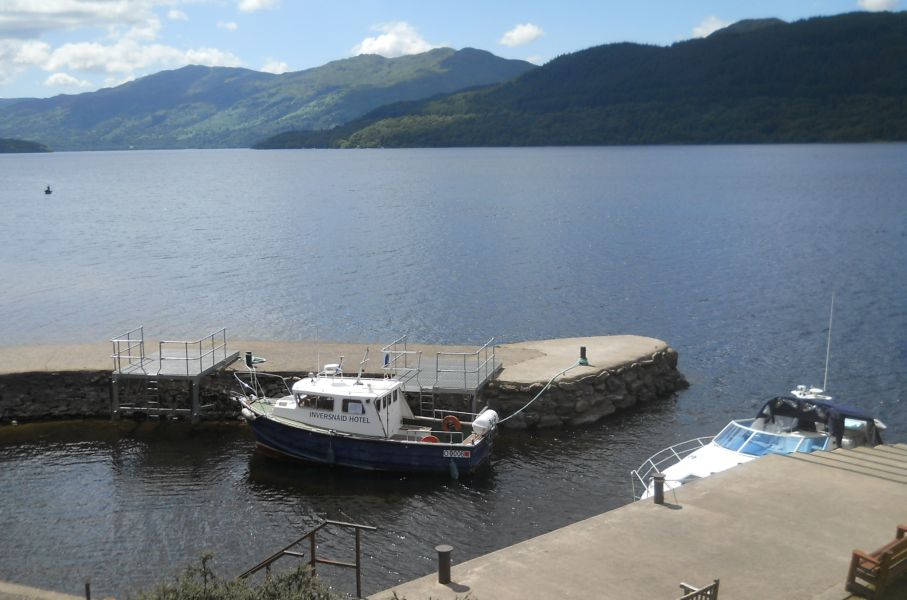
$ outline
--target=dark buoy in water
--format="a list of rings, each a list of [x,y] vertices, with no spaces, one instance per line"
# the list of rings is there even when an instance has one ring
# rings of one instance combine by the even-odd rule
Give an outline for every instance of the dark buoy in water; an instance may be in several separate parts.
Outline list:
[[[44,191],[45,195],[49,195],[52,194],[52,190],[50,185],[47,185],[47,186]]]

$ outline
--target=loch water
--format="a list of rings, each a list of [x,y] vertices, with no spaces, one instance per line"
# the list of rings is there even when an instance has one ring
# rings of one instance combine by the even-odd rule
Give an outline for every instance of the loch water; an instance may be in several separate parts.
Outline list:
[[[403,334],[423,343],[473,343],[633,333],[663,339],[677,350],[690,387],[672,398],[584,428],[500,434],[488,474],[460,481],[306,467],[263,458],[241,422],[192,429],[180,422],[64,422],[0,427],[0,579],[79,594],[90,577],[93,595],[122,597],[171,578],[207,550],[219,575],[232,577],[327,518],[378,526],[363,537],[365,594],[433,571],[437,543],[453,544],[456,563],[622,505],[630,499],[629,471],[661,447],[692,437],[713,434],[731,418],[751,416],[763,398],[824,380],[830,302],[836,298],[826,387],[839,399],[872,412],[888,424],[885,440],[907,443],[907,144],[856,145],[296,151],[207,150],[0,155],[0,346],[102,341],[141,324],[151,338],[196,339],[225,326],[230,339],[366,341],[381,345]],[[350,535],[330,530],[319,543],[330,558],[351,559]],[[354,591],[350,573],[323,569],[340,591]]]

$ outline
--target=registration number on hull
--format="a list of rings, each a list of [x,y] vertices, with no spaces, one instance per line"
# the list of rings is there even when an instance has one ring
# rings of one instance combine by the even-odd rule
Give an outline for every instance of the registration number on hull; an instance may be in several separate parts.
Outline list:
[[[465,450],[443,450],[443,457],[450,458],[465,458],[467,459],[471,457],[471,451]]]

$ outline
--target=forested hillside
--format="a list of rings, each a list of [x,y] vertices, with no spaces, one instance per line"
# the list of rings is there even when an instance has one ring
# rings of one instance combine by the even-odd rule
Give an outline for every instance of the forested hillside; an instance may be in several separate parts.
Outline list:
[[[876,141],[907,140],[907,13],[855,13],[788,23],[775,19],[740,22],[704,38],[661,47],[625,43],[604,45],[560,57],[509,82],[479,90],[380,108],[362,118],[328,132],[289,132],[263,142],[260,147],[485,146],[528,145],[811,142]]]

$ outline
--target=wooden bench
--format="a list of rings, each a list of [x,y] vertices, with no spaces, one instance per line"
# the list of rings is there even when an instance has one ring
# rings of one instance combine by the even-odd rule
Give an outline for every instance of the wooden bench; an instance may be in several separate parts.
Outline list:
[[[712,584],[709,585],[702,588],[696,588],[685,583],[680,583],[680,587],[684,595],[678,600],[717,600],[718,596],[719,583],[719,579],[715,579]]]
[[[854,550],[847,578],[846,589],[851,592],[869,598],[874,598],[885,590],[889,583],[899,576],[907,572],[907,525],[898,525],[895,539],[870,554],[857,549]]]

